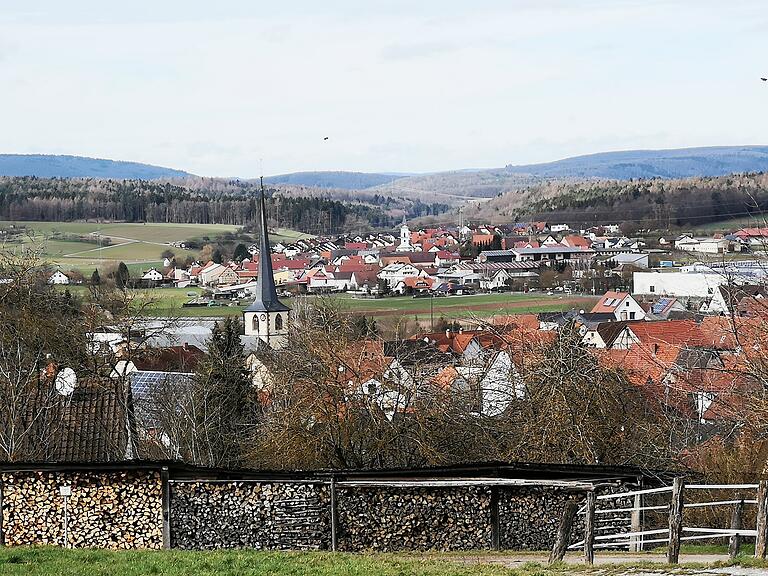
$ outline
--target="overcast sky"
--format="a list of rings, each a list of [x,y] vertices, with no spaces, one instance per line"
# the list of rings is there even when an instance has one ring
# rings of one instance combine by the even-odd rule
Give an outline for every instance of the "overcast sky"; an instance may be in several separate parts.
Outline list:
[[[427,0],[287,0],[269,3],[249,0],[134,0],[119,3],[100,0],[0,0],[0,153],[60,153],[145,162],[187,170],[200,175],[254,177],[260,173],[273,174],[303,170],[339,170],[417,172],[530,163],[607,150],[768,143],[768,84],[758,79],[768,75],[768,7],[765,0]]]

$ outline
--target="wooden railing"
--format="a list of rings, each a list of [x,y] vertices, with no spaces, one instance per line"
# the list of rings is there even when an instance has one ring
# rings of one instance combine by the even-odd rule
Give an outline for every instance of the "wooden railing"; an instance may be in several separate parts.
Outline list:
[[[678,564],[681,542],[722,538],[729,538],[729,557],[735,558],[745,537],[755,537],[755,557],[765,559],[768,545],[768,481],[762,481],[758,484],[686,484],[683,477],[674,478],[672,486],[609,494],[595,495],[594,491],[586,491],[586,502],[580,511],[575,502],[569,503],[564,512],[559,527],[557,537],[550,556],[550,563],[561,561],[568,549],[582,548],[586,563],[593,563],[595,549],[625,548],[631,551],[641,551],[645,545],[667,543],[667,561],[672,564]],[[691,508],[714,508],[731,506],[730,524],[727,528],[715,527],[685,526],[684,521],[684,510]],[[685,502],[686,493],[696,490],[717,491],[756,491],[756,497],[752,499],[739,498],[719,499],[703,502]],[[605,514],[617,515],[628,514],[630,531],[607,534],[598,533],[614,527],[601,526],[597,518]],[[668,526],[661,528],[641,530],[640,515],[645,511],[668,512]],[[579,541],[569,545],[574,521],[577,514],[584,514],[584,537]],[[744,511],[747,505],[757,505],[757,511],[754,529],[743,527]],[[596,503],[633,497],[634,505],[630,507],[598,508]],[[643,497],[650,495],[670,494],[669,504],[642,506]]]

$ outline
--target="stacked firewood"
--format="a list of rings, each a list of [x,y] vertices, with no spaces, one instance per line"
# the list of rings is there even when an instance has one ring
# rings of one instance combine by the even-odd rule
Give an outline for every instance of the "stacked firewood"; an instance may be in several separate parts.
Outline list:
[[[172,546],[180,548],[193,549],[242,548],[269,549],[313,549],[328,548],[330,540],[330,511],[328,487],[316,484],[231,482],[216,483],[198,482],[173,484],[171,496],[171,524]]]
[[[502,548],[517,550],[549,550],[553,544],[566,501],[574,495],[557,488],[543,487],[531,488],[506,488],[501,490],[499,505],[501,530],[500,543]],[[583,515],[576,515],[572,533],[574,536],[583,534]]]
[[[369,550],[383,551],[402,550],[448,550],[489,548],[491,543],[490,500],[490,490],[486,488],[463,487],[457,488],[357,488],[339,490],[339,549],[352,551]]]
[[[36,545],[43,544],[75,547],[122,548],[160,548],[162,544],[162,516],[160,475],[155,472],[85,472],[79,473],[31,472],[0,475],[3,507],[2,527],[6,545]],[[65,541],[65,498],[61,494],[60,487],[69,487],[71,494],[66,501],[66,528],[67,536]]]

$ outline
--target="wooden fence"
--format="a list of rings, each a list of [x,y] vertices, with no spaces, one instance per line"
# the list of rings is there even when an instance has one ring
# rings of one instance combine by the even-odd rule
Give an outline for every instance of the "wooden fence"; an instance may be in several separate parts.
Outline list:
[[[681,542],[725,538],[729,539],[729,554],[732,559],[737,555],[744,537],[755,538],[755,557],[765,559],[768,543],[768,481],[762,481],[758,484],[686,484],[683,478],[674,478],[672,486],[609,494],[595,495],[594,491],[587,492],[586,504],[577,512],[576,502],[566,508],[560,523],[557,537],[550,556],[550,563],[561,561],[567,549],[582,548],[586,562],[593,563],[595,549],[627,549],[635,552],[643,550],[645,545],[667,543],[667,561],[675,565],[679,559]],[[684,523],[684,510],[694,508],[731,507],[729,527],[689,526]],[[702,502],[686,502],[686,495],[694,491],[703,491],[727,494],[731,492],[755,492],[755,498],[723,498]],[[668,513],[667,527],[642,529],[642,513],[651,511],[655,513]],[[576,514],[583,514],[585,518],[584,537],[579,541],[570,545],[572,528]],[[743,525],[745,506],[757,506],[755,526],[751,529]],[[669,494],[669,504],[643,506],[643,499],[650,495],[663,495]],[[598,503],[633,498],[633,507],[598,507]],[[600,523],[600,517],[609,514],[612,520],[609,526]]]

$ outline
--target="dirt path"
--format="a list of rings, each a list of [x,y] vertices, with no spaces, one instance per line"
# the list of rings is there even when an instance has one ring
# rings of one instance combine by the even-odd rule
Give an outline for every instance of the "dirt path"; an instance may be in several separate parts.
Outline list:
[[[504,311],[512,309],[527,308],[538,305],[572,305],[576,306],[581,305],[591,309],[596,299],[589,297],[574,297],[561,299],[554,297],[550,299],[539,298],[528,300],[523,300],[506,303],[498,302],[483,304],[474,304],[463,306],[457,305],[441,306],[437,303],[434,307],[434,312],[467,311],[498,310]],[[350,310],[351,314],[360,315],[391,316],[408,315],[427,315],[431,312],[428,304],[426,308],[412,309],[389,309],[379,310],[375,309],[355,310]],[[427,298],[423,299],[428,302]]]
[[[612,570],[610,574],[619,574],[631,576],[701,575],[742,576],[765,576],[768,572],[765,568],[730,567],[710,568],[687,568],[685,564],[711,565],[729,560],[726,555],[703,554],[690,555],[680,554],[680,566],[666,568],[666,556],[662,554],[596,554],[595,563],[596,567],[626,564],[640,564],[649,563],[658,564],[658,567],[629,568],[617,572]],[[518,568],[527,563],[537,563],[545,566],[549,558],[545,555],[533,554],[501,554],[458,555],[451,558],[454,562],[467,565],[493,565],[511,568]],[[580,567],[585,564],[580,553],[568,553],[565,558],[565,563]]]

